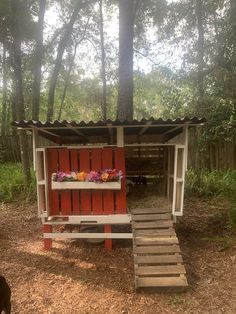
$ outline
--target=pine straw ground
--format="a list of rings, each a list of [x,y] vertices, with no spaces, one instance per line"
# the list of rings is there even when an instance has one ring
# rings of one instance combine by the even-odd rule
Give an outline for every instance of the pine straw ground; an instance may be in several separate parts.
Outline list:
[[[37,217],[36,204],[16,203],[0,205],[0,248],[1,252],[0,271],[7,279],[12,289],[12,313],[23,314],[36,314],[53,313],[57,314],[102,313],[120,314],[133,313],[203,313],[236,313],[236,237],[223,230],[215,217],[220,213],[226,210],[227,204],[219,200],[190,199],[185,201],[185,216],[178,222],[177,231],[179,236],[188,277],[189,287],[188,292],[177,294],[171,293],[135,294],[134,289],[134,277],[131,242],[127,241],[116,241],[112,252],[106,252],[101,244],[90,244],[80,241],[54,241],[54,249],[50,252],[42,251],[41,224]],[[129,206],[135,205],[155,206],[157,199],[150,193],[146,193],[142,185],[137,193],[131,192]]]

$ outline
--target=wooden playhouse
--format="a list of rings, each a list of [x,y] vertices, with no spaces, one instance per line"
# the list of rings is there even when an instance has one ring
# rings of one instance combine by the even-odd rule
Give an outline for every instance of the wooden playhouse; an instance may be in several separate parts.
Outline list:
[[[189,128],[204,124],[205,120],[196,117],[171,120],[155,119],[126,121],[112,120],[95,122],[55,121],[51,122],[29,121],[12,122],[17,128],[31,131],[33,135],[33,157],[37,180],[38,214],[42,221],[43,226],[44,248],[49,250],[52,246],[52,239],[78,238],[105,239],[105,248],[112,249],[112,239],[121,239],[128,238],[133,239],[133,244],[136,288],[151,287],[186,287],[187,283],[183,262],[173,224],[177,216],[183,216],[183,210],[185,172],[187,168],[188,134]],[[126,176],[135,182],[143,178],[152,188],[152,182],[161,182],[164,194],[168,200],[170,205],[168,209],[158,208],[134,208],[128,213],[126,201]],[[59,171],[67,172],[80,170],[85,172],[94,171],[100,171],[114,168],[123,172],[123,178],[118,182],[95,183],[91,182],[53,182],[52,175]],[[62,232],[58,231],[57,225],[78,225],[76,232]],[[132,232],[114,232],[114,225],[132,225]],[[100,232],[89,232],[88,226],[100,226]]]

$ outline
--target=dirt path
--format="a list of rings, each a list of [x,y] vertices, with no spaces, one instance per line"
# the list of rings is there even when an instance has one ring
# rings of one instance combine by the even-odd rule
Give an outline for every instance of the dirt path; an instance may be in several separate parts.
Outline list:
[[[131,242],[116,242],[112,252],[106,252],[102,245],[90,245],[81,241],[54,241],[54,249],[50,252],[42,251],[41,224],[37,217],[36,204],[0,204],[0,248],[1,252],[0,271],[8,280],[12,289],[12,313],[23,314],[47,314],[52,313],[59,314],[102,313],[107,314],[150,313],[192,313],[197,314],[218,313],[231,314],[236,313],[236,246],[226,250],[222,250],[222,246],[217,242],[202,240],[206,236],[210,237],[213,233],[211,224],[209,226],[210,217],[220,211],[224,210],[224,204],[217,201],[207,201],[194,200],[186,202],[185,216],[178,225],[177,229],[187,270],[190,287],[187,292],[179,294],[134,294],[134,287],[132,251]]]

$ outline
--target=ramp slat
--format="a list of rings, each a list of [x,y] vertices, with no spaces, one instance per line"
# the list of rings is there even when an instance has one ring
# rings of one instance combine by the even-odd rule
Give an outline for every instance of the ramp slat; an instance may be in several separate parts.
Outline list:
[[[175,263],[179,263],[183,262],[182,256],[180,255],[160,255],[158,256],[151,255],[147,256],[134,256],[134,262],[137,264],[164,264]]]
[[[167,213],[167,210],[163,208],[134,208],[136,209],[132,209],[132,214],[143,214],[156,213],[154,214],[159,213]]]
[[[163,275],[163,274],[167,275],[180,274],[184,274],[186,273],[185,268],[183,265],[170,265],[166,266],[138,266],[136,270],[136,274],[144,276],[145,275]]]
[[[152,229],[169,227],[173,227],[173,225],[172,221],[168,220],[164,221],[158,221],[142,222],[134,222],[134,224],[133,224],[135,229]]]
[[[166,245],[162,246],[144,246],[134,247],[134,253],[137,254],[148,254],[146,253],[150,254],[150,253],[154,254],[173,253],[180,253],[180,247],[177,245]]]
[[[139,214],[133,214],[132,218],[134,219],[132,220],[136,222],[141,221],[149,221],[162,220],[166,220],[171,219],[171,214],[163,213],[159,213],[161,214],[149,214],[145,215]]]
[[[157,277],[143,278],[141,277],[137,279],[137,287],[186,287],[188,286],[187,281],[185,277],[165,277],[155,278]]]

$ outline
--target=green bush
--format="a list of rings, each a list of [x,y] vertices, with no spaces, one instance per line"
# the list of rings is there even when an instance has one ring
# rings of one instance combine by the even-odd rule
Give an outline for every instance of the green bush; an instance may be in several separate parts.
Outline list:
[[[206,196],[206,197],[213,196],[220,196],[231,197],[236,191],[236,170],[220,171],[213,171],[211,172],[206,170],[198,171],[199,172],[189,169],[186,174],[186,179],[185,190],[187,195],[192,196],[201,196],[199,197]]]
[[[197,172],[191,169],[186,172],[186,179],[185,190],[187,196],[210,197],[214,197],[219,196],[226,198],[232,203],[231,208],[228,212],[226,217],[224,217],[226,227],[231,228],[236,227],[236,170],[218,171],[212,171],[212,172],[204,170]]]
[[[35,176],[33,172],[32,173],[32,181],[30,185],[26,187],[24,187],[24,183],[22,167],[20,163],[3,163],[5,164],[0,164],[0,201],[3,202],[8,202],[16,200],[20,198],[22,198],[27,199],[36,197],[36,187]]]

